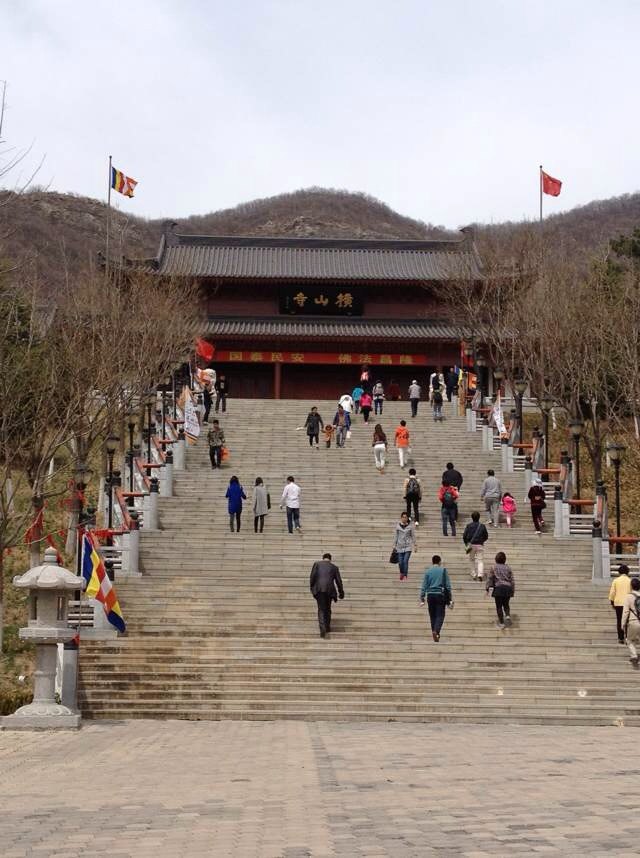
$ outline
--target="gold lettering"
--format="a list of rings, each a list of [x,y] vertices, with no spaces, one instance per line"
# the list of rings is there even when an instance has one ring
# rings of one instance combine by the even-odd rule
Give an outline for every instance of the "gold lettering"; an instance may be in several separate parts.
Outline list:
[[[402,364],[411,364],[413,363],[413,359],[411,355],[400,355],[399,358],[399,363]]]
[[[316,305],[327,306],[329,302],[329,299],[327,298],[322,294],[321,295],[313,300]]]
[[[304,354],[300,353],[292,353],[291,356],[291,361],[295,363],[303,363],[304,361]]]
[[[250,356],[250,360],[253,362],[262,362],[263,360],[263,353],[261,352],[251,352]]]
[[[241,351],[232,351],[230,352],[229,353],[229,360],[232,361],[243,361],[243,352]]]
[[[271,355],[271,361],[274,362],[282,362],[283,360],[283,353],[281,352],[272,352]]]
[[[392,364],[392,359],[391,355],[385,354],[384,355],[380,355],[380,363],[383,364]]]
[[[372,362],[372,360],[371,355],[367,354],[360,354],[358,359],[360,363],[368,364]]]
[[[351,354],[339,354],[338,357],[338,362],[342,364],[352,363],[352,358]]]
[[[300,291],[293,297],[293,301],[301,308],[303,308],[306,301],[307,297],[304,293]]]
[[[337,307],[344,308],[351,308],[353,305],[353,298],[351,293],[339,293],[336,298],[336,303]]]

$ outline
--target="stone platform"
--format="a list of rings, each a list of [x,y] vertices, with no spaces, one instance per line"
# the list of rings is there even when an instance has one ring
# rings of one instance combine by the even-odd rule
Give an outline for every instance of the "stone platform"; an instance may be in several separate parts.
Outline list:
[[[636,731],[620,728],[553,727],[343,723],[286,721],[258,722],[133,721],[89,723],[78,733],[0,733],[0,853],[3,858],[42,856],[134,858],[228,858],[401,858],[519,856],[638,856],[640,837],[640,775]]]

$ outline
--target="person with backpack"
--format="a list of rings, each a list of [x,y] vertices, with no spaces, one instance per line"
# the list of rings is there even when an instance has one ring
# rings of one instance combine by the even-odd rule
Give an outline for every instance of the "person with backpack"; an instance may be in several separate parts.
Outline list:
[[[229,485],[227,489],[226,496],[228,500],[228,508],[230,531],[234,533],[234,517],[237,527],[237,532],[240,533],[241,525],[242,501],[247,499],[246,495],[242,486],[239,481],[238,477],[234,475],[230,479]]]
[[[630,582],[630,592],[625,598],[622,617],[622,623],[623,627],[626,631],[626,640],[630,655],[630,661],[634,669],[638,669],[639,660],[638,655],[638,648],[640,645],[640,579],[634,577]]]
[[[546,503],[545,492],[540,479],[536,479],[534,483],[529,490],[528,495],[528,499],[530,503],[531,513],[534,526],[537,535],[541,536],[541,527],[544,522],[542,516],[543,511],[546,507]]]
[[[482,581],[484,572],[483,555],[484,545],[489,537],[486,526],[480,520],[480,514],[477,510],[471,513],[471,521],[467,524],[463,533],[463,542],[465,546],[465,550],[471,563],[471,575],[472,579]]]
[[[365,390],[361,395],[360,406],[362,412],[364,423],[368,424],[369,420],[369,416],[371,412],[373,403],[373,399],[371,393]]]
[[[626,598],[631,591],[631,580],[629,576],[629,567],[625,564],[618,565],[618,575],[612,581],[608,597],[611,605],[615,612],[616,616],[617,635],[619,644],[625,644],[623,614]]]
[[[442,561],[440,555],[433,555],[432,560],[432,566],[425,571],[420,592],[420,606],[424,607],[426,598],[433,640],[439,643],[441,630],[444,623],[447,607],[453,607],[451,582],[446,568],[441,565]]]
[[[408,477],[404,482],[403,495],[406,502],[407,514],[411,519],[411,512],[412,506],[414,514],[413,519],[416,527],[418,527],[420,522],[419,509],[419,505],[422,498],[422,491],[420,481],[417,477],[415,468],[409,468]]]
[[[484,481],[481,490],[481,499],[485,500],[485,505],[490,517],[488,523],[492,521],[495,528],[499,527],[500,505],[502,494],[502,489],[501,484],[493,469],[487,470],[487,477]]]
[[[432,406],[434,422],[443,421],[443,396],[440,389],[434,389],[432,393]]]
[[[451,536],[456,537],[456,518],[457,500],[459,496],[455,487],[451,486],[444,480],[438,492],[438,499],[441,505],[441,514],[443,535],[448,537],[448,524],[451,528]]]
[[[382,415],[383,411],[383,405],[385,396],[384,392],[384,388],[381,382],[377,381],[373,388],[374,415]]]
[[[495,565],[491,567],[486,584],[486,593],[494,598],[498,620],[496,626],[502,630],[511,625],[510,606],[510,600],[515,592],[515,582],[511,568],[506,563],[506,556],[504,552],[498,552],[495,557]]]
[[[409,517],[406,512],[402,512],[398,523],[395,530],[393,550],[397,555],[401,582],[406,581],[409,569],[409,560],[413,550],[417,549],[417,544],[414,524],[410,522]]]
[[[308,414],[304,425],[310,445],[312,448],[315,440],[316,449],[319,449],[319,431],[325,426],[321,416],[319,415],[317,407],[313,406]]]
[[[410,433],[406,426],[406,420],[401,420],[399,425],[396,429],[394,443],[398,451],[399,462],[401,469],[405,468],[410,439]]]

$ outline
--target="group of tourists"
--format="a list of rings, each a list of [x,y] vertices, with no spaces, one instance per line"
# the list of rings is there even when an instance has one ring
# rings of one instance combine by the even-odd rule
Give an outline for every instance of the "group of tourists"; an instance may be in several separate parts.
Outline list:
[[[630,663],[634,669],[638,669],[639,663],[638,647],[640,649],[640,579],[636,577],[631,578],[629,567],[625,564],[619,564],[617,577],[613,579],[608,596],[611,606],[615,612],[618,643],[622,645],[627,644],[630,656]]]
[[[289,475],[283,490],[280,502],[280,509],[286,512],[288,530],[291,535],[295,531],[301,533],[300,514],[300,504],[301,488],[296,482],[294,477]],[[241,529],[241,522],[243,507],[243,501],[247,500],[247,495],[238,477],[234,474],[230,479],[226,494],[230,531],[239,533]],[[271,508],[271,498],[262,477],[256,477],[251,500],[254,523],[254,533],[263,533],[265,520]]]

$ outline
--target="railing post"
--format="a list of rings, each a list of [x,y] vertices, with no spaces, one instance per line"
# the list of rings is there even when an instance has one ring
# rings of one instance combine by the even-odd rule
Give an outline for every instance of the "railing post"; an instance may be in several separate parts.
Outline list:
[[[160,491],[162,497],[173,497],[173,455],[171,450],[167,450],[165,454],[165,461],[163,469],[163,478],[160,485],[161,493]]]
[[[554,538],[561,538],[565,535],[563,531],[563,505],[564,507],[562,490],[560,487],[556,487],[554,491]]]
[[[139,575],[139,548],[140,542],[139,517],[138,512],[134,510],[129,513],[130,521],[129,540],[128,571],[130,575],[135,576]]]
[[[533,482],[532,459],[530,455],[525,456],[524,469],[524,479],[525,497],[527,497],[528,493],[532,486]]]
[[[159,490],[159,479],[153,476],[150,480],[150,488],[148,498],[148,508],[145,515],[144,526],[145,530],[158,530],[158,512]]]
[[[487,418],[485,417],[482,423],[482,450],[485,452],[490,452],[490,434],[493,430],[488,424]]]
[[[174,469],[177,471],[185,470],[186,464],[186,440],[184,431],[181,427],[178,433],[178,441],[173,445],[174,461]]]
[[[595,583],[601,583],[605,579],[604,572],[603,551],[602,530],[601,521],[594,520],[592,526],[592,549],[593,557],[592,580]],[[607,566],[607,574],[609,571],[608,564]]]
[[[508,473],[508,455],[509,443],[508,438],[501,438],[501,469],[503,473]]]
[[[471,408],[467,406],[465,411],[466,415],[467,431],[473,431],[472,426],[472,418],[473,412]]]
[[[507,454],[506,452],[507,460],[507,473],[512,473],[515,471],[514,462],[514,449],[511,444],[507,444]]]

